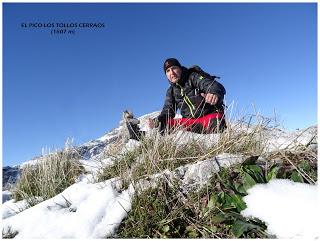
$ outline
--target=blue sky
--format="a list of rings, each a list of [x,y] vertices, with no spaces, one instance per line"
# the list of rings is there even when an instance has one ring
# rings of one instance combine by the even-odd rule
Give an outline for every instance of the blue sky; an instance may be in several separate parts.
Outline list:
[[[131,109],[138,116],[161,109],[168,84],[162,69],[163,61],[169,57],[176,57],[186,67],[196,64],[208,72],[219,76],[227,91],[226,99],[228,105],[234,100],[238,111],[247,114],[254,112],[252,104],[265,116],[272,116],[275,109],[282,124],[289,129],[304,128],[317,123],[317,3],[183,3],[140,4],[136,3],[56,4],[4,3],[3,9],[3,165],[15,165],[41,154],[42,147],[61,148],[68,137],[74,138],[74,144],[81,144],[101,136],[118,125],[123,109]],[[50,34],[50,28],[22,28],[20,23],[91,23],[94,22],[104,23],[106,27],[101,29],[83,29],[77,28],[75,34],[54,35]]]

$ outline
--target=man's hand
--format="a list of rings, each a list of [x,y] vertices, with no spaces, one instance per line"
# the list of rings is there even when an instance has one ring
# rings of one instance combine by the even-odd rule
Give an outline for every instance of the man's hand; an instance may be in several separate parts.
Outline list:
[[[201,92],[201,96],[205,98],[205,102],[210,104],[213,105],[217,104],[219,98],[218,97],[216,94],[206,93],[208,94],[202,93]]]

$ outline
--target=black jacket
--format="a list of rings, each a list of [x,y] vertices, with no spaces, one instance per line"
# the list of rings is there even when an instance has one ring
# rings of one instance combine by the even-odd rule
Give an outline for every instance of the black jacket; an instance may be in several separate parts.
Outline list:
[[[222,84],[216,81],[202,75],[196,72],[192,72],[192,71],[182,66],[182,74],[180,79],[176,84],[171,83],[167,91],[164,105],[162,111],[157,119],[161,122],[165,122],[169,118],[174,118],[174,117],[178,108],[183,118],[197,118],[214,112],[223,111],[223,99],[226,92]],[[207,93],[216,94],[219,98],[217,105],[212,105],[205,103],[205,99],[201,95],[201,93]]]

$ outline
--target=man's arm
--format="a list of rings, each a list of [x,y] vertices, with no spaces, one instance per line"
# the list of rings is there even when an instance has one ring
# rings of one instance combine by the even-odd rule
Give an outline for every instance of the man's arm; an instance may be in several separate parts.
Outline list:
[[[158,121],[160,122],[164,122],[168,120],[169,119],[174,118],[176,111],[176,106],[173,93],[173,88],[171,85],[166,92],[166,97],[164,105],[162,110],[160,114],[157,118]]]
[[[193,85],[200,89],[201,94],[205,99],[207,103],[214,105],[218,103],[222,103],[224,96],[226,93],[224,86],[217,81],[210,79],[195,72],[191,74],[190,79]]]
[[[162,110],[159,116],[153,119],[148,119],[148,124],[150,128],[158,127],[160,123],[166,123],[167,120],[171,118],[174,118],[176,111],[176,106],[173,94],[173,90],[171,86],[167,91],[166,93],[166,97],[164,105]]]

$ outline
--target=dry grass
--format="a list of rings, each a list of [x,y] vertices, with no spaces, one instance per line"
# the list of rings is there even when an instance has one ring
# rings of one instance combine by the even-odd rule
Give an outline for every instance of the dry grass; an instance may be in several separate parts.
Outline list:
[[[5,230],[3,228],[2,233],[2,239],[13,239],[18,233],[18,232],[14,230],[10,227]]]
[[[229,124],[227,129],[223,133],[207,135],[195,135],[192,133],[184,133],[179,129],[171,129],[169,132],[162,135],[157,132],[151,135],[147,135],[141,138],[139,147],[131,151],[120,154],[124,145],[115,145],[112,149],[112,155],[110,155],[114,160],[114,165],[103,168],[100,173],[98,180],[102,181],[114,177],[120,177],[129,182],[134,182],[140,179],[165,170],[173,170],[180,166],[211,158],[219,154],[224,153],[258,156],[264,152],[265,146],[265,138],[263,133],[270,123],[270,120],[258,116],[253,119],[252,115],[246,123],[244,119],[236,122],[232,125]],[[208,141],[207,136],[210,136],[212,140]]]
[[[78,154],[72,149],[66,149],[43,156],[37,163],[27,165],[23,168],[21,176],[13,193],[16,200],[21,200],[26,199],[31,206],[37,203],[37,197],[41,197],[42,201],[48,199],[58,194],[74,183],[77,177],[83,172],[83,168],[78,160],[79,158]]]

